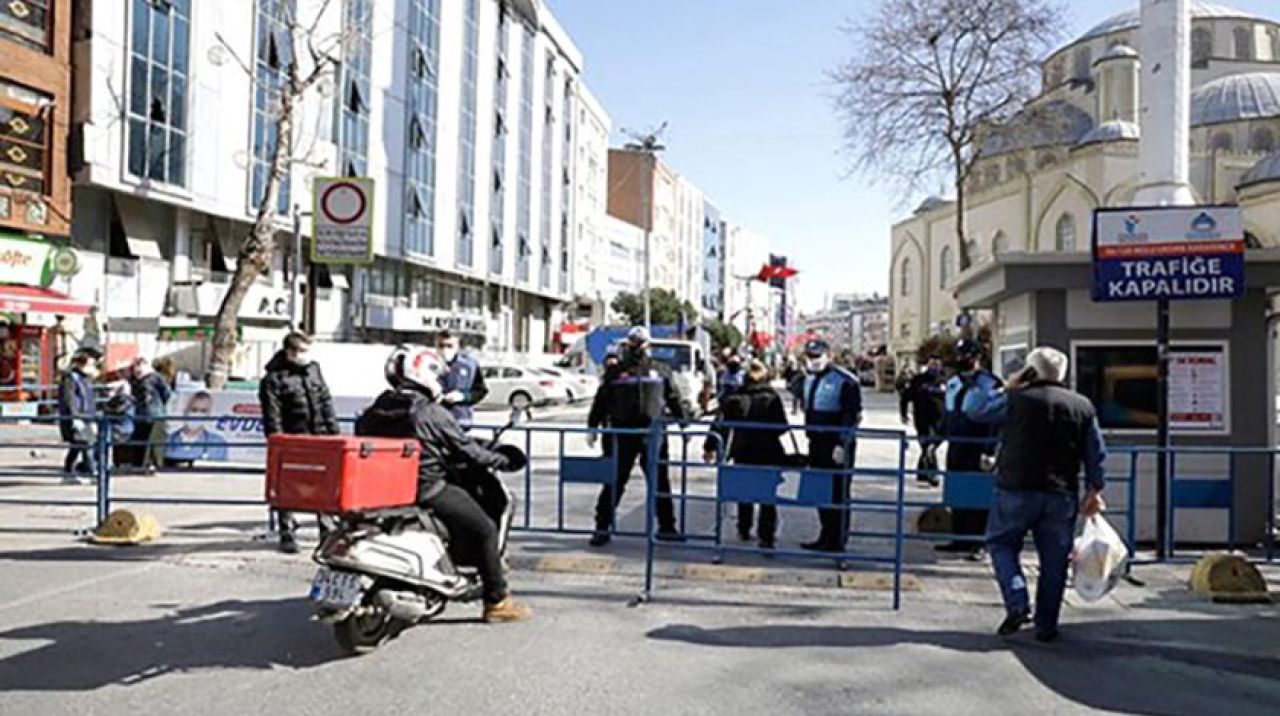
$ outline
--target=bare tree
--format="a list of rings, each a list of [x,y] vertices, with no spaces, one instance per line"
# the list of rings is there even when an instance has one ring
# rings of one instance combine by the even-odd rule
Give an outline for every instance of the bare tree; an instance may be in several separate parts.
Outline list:
[[[855,168],[893,177],[911,194],[944,171],[954,187],[956,199],[956,230],[961,271],[971,264],[965,227],[966,185],[978,156],[983,130],[1007,122],[1035,94],[1038,83],[1038,64],[1062,23],[1062,8],[1044,0],[882,0],[877,11],[866,21],[845,28],[856,49],[854,57],[830,73],[839,90],[834,103],[844,126],[844,142]]]
[[[210,388],[219,388],[225,385],[237,343],[238,315],[244,300],[257,277],[270,271],[277,227],[277,206],[282,181],[296,164],[314,164],[310,151],[298,152],[296,130],[305,96],[324,80],[332,76],[339,61],[338,54],[345,45],[347,28],[338,33],[320,33],[320,25],[333,1],[323,0],[309,24],[302,24],[290,9],[290,3],[282,1],[276,5],[277,19],[283,29],[279,37],[271,37],[267,45],[269,54],[268,63],[275,63],[281,79],[278,87],[265,87],[271,110],[269,117],[275,124],[277,140],[268,149],[268,169],[250,233],[240,247],[234,274],[215,318],[212,355],[206,381]],[[247,63],[222,36],[218,35],[217,40],[257,85],[259,81],[254,69],[257,57]],[[307,65],[300,62],[299,49],[305,49]]]

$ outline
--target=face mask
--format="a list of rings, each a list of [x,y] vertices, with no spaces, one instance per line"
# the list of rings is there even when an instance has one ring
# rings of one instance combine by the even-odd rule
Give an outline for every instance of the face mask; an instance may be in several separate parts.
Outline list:
[[[726,366],[729,373],[737,373],[742,369],[740,364],[731,363]]]
[[[819,373],[825,370],[829,364],[829,359],[823,355],[822,357],[808,358],[806,362],[806,368],[811,373]]]
[[[82,374],[88,378],[92,379],[97,377],[99,373],[98,367],[92,363],[88,363],[79,369]]]
[[[294,365],[303,366],[310,364],[309,351],[301,350],[290,351],[291,356],[290,360]]]
[[[454,347],[441,348],[441,357],[447,362],[451,362],[458,356],[458,348]]]

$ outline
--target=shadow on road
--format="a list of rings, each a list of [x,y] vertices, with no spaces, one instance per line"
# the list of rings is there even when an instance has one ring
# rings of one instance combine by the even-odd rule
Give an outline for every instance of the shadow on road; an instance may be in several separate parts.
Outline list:
[[[1275,646],[1280,635],[1280,625],[1265,619],[1144,621],[1140,622],[1094,622],[1068,626],[1058,643],[1039,645],[1025,634],[1006,641],[989,634],[961,631],[796,625],[707,629],[685,624],[668,625],[648,632],[648,638],[700,646],[775,649],[800,648],[871,648],[910,645],[934,647],[970,654],[1010,652],[1037,681],[1066,699],[1090,708],[1117,712],[1155,715],[1197,713],[1274,713],[1275,704],[1280,702],[1280,653]],[[969,667],[981,670],[981,663]]]
[[[86,691],[113,685],[132,685],[170,674],[206,669],[268,669],[278,667],[302,669],[343,658],[327,630],[310,628],[280,628],[284,625],[306,625],[311,612],[304,599],[229,601],[178,611],[152,619],[123,622],[69,621],[23,627],[0,633],[0,639],[38,642],[33,648],[0,661],[0,691]]]

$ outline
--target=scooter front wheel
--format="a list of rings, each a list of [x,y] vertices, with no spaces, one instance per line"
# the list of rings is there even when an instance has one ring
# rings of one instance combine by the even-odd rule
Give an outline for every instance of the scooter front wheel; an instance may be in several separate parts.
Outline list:
[[[384,643],[395,637],[410,624],[394,617],[382,609],[373,609],[358,615],[354,614],[333,625],[335,639],[344,652],[351,656],[365,655],[374,651]]]

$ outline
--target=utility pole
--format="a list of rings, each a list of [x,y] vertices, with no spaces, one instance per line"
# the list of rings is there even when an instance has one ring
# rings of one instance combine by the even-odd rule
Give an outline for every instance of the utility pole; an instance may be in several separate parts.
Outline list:
[[[634,140],[623,146],[628,151],[645,155],[645,185],[643,209],[644,231],[643,288],[644,323],[646,328],[651,330],[652,325],[651,306],[651,249],[653,222],[653,186],[655,181],[657,153],[667,148],[659,141],[659,137],[665,130],[668,124],[664,121],[656,130],[643,134],[623,131]]]

